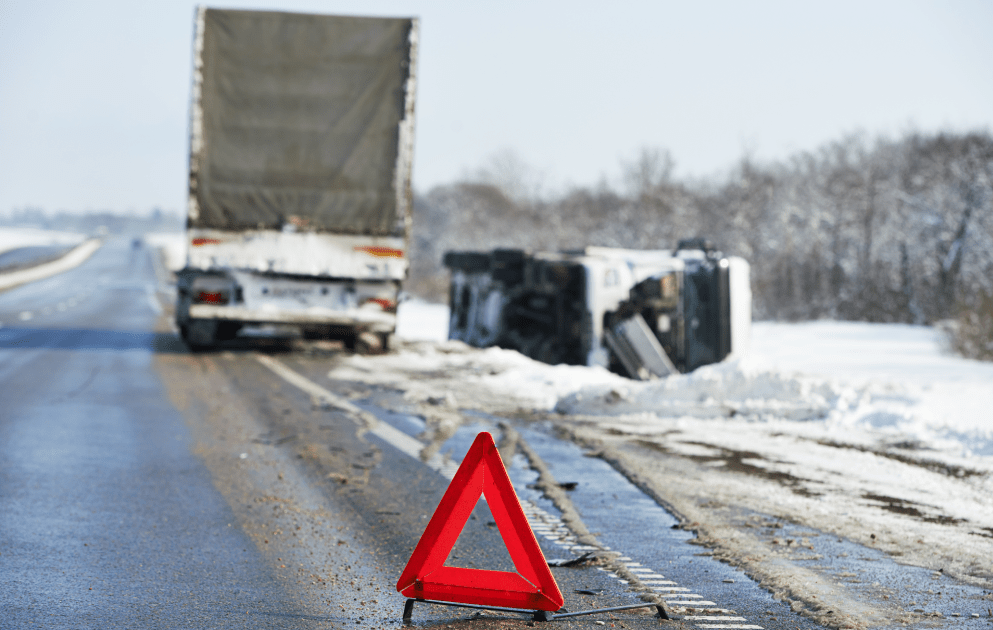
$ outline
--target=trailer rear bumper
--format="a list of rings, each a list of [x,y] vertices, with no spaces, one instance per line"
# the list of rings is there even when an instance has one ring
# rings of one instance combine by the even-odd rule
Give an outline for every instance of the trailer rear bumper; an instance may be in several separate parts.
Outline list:
[[[325,308],[310,308],[298,311],[292,310],[260,308],[254,309],[236,305],[229,306],[221,305],[196,304],[189,306],[189,319],[212,319],[234,321],[247,324],[329,325],[350,327],[359,330],[377,333],[392,333],[396,326],[396,315],[374,307],[338,311]]]

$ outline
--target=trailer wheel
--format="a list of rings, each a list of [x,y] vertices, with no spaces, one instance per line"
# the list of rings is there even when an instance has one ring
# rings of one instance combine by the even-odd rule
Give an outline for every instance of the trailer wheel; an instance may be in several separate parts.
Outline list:
[[[242,326],[241,322],[233,321],[222,321],[217,323],[215,339],[219,341],[229,341],[235,339]]]
[[[373,354],[381,354],[386,352],[388,348],[390,333],[373,333],[368,331],[359,333],[353,338],[353,347],[351,349],[358,354],[368,355]]]
[[[183,340],[192,352],[197,352],[209,349],[216,343],[217,337],[218,322],[216,320],[194,319],[189,319],[186,325],[180,327],[180,332]]]
[[[342,339],[345,349],[352,352],[355,352],[357,347],[357,335],[353,333],[343,335]]]

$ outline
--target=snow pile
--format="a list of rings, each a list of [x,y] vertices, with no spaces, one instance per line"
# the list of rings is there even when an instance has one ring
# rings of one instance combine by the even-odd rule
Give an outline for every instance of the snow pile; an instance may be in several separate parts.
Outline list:
[[[19,227],[0,227],[0,252],[24,247],[53,246],[63,245],[68,246],[78,245],[86,239],[86,235],[75,233],[48,230],[39,228]]]
[[[534,409],[550,410],[564,397],[583,387],[599,384],[619,386],[628,381],[601,368],[562,365],[552,366],[537,362],[514,351],[497,348],[475,349],[459,341],[427,342],[401,342],[397,351],[381,356],[351,356],[332,371],[333,378],[359,380],[403,388],[408,398],[422,400],[454,396],[462,407],[484,406],[501,410]],[[398,326],[398,333],[404,329]]]
[[[778,418],[793,420],[811,420],[827,418],[833,411],[851,406],[859,393],[828,381],[756,369],[740,360],[704,367],[685,375],[677,375],[661,380],[646,382],[627,381],[621,388],[599,383],[562,398],[554,407],[559,413],[613,415],[645,412],[667,417],[691,416],[700,418],[739,417],[750,420],[760,420]]]

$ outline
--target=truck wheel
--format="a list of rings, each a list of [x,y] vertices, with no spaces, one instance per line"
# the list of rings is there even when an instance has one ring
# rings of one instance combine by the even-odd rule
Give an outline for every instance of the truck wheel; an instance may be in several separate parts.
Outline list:
[[[232,321],[222,321],[217,323],[217,327],[215,335],[215,339],[219,341],[229,341],[235,339],[242,326],[240,322]]]
[[[181,327],[181,334],[183,338],[190,350],[196,352],[208,349],[216,343],[218,323],[216,320],[191,319],[185,326]]]
[[[380,354],[385,352],[387,348],[389,340],[388,341],[389,333],[382,333],[362,332],[355,336],[354,345],[354,351],[359,354]]]

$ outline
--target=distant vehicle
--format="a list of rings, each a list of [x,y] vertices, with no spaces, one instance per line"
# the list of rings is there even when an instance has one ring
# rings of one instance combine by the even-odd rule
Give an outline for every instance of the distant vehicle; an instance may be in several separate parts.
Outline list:
[[[491,252],[448,252],[443,263],[451,270],[449,337],[478,347],[497,346],[517,350],[530,357],[551,364],[601,365],[632,378],[644,380],[692,370],[746,351],[751,325],[751,298],[748,263],[741,258],[724,256],[703,239],[682,240],[675,250],[633,250],[597,247],[554,253],[530,253],[520,250],[497,249]]]
[[[415,19],[370,18],[200,8],[195,31],[186,265],[178,274],[177,325],[184,340],[195,350],[235,336],[246,325],[287,324],[298,326],[307,337],[340,337],[348,346],[369,350],[385,348],[395,328],[398,295],[408,270],[416,60],[418,24]]]

